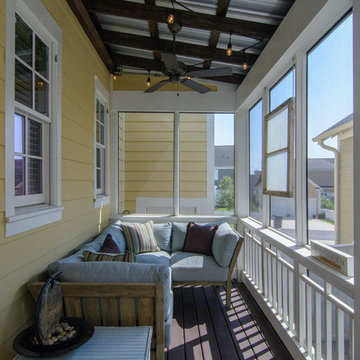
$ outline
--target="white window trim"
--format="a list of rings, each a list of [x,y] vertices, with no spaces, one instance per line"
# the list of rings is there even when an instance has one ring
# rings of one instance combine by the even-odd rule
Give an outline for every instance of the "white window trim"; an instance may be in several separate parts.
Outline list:
[[[6,227],[5,236],[9,237],[62,219],[61,194],[61,108],[62,68],[62,37],[60,28],[40,0],[6,0],[6,78],[5,91],[6,95],[5,110],[5,146],[6,150],[5,161],[5,215]],[[49,180],[50,184],[49,205],[42,205],[39,211],[39,205],[29,206],[25,214],[16,212],[14,189],[14,116],[16,104],[15,99],[15,88],[14,84],[15,72],[15,14],[16,10],[36,20],[35,31],[43,32],[37,27],[46,29],[47,35],[51,39],[53,46],[51,53],[57,59],[52,72],[51,90],[52,96],[50,100],[50,105],[52,121],[50,132],[51,144],[50,142]]]
[[[98,208],[110,204],[111,197],[110,194],[110,136],[109,129],[110,131],[109,115],[110,95],[109,93],[100,81],[96,75],[94,81],[94,208]],[[105,158],[104,165],[105,163],[104,178],[104,194],[97,194],[96,181],[96,101],[97,99],[105,104],[105,146]]]

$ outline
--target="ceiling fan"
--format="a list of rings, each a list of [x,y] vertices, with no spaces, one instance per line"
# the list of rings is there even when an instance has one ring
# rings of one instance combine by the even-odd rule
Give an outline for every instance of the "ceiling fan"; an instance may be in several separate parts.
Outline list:
[[[168,53],[162,52],[161,55],[165,70],[161,72],[169,78],[159,82],[144,91],[146,93],[152,93],[168,83],[179,83],[201,94],[204,94],[212,90],[210,88],[197,82],[192,80],[192,78],[204,78],[222,76],[229,76],[233,75],[232,69],[229,67],[225,67],[210,69],[203,69],[192,71],[187,71],[187,66],[182,62],[177,60],[176,53],[176,34],[182,29],[181,25],[176,22],[168,25],[169,30],[173,33],[173,53]]]

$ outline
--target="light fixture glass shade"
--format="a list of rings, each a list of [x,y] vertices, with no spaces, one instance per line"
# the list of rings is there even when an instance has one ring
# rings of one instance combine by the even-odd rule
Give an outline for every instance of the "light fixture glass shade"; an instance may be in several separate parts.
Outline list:
[[[147,87],[150,87],[151,83],[150,75],[147,79],[147,84],[146,82]]]

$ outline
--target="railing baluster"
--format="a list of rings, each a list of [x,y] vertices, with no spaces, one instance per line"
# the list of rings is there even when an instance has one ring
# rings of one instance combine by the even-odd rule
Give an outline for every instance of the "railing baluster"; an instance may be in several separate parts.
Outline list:
[[[321,302],[322,297],[315,289],[314,293],[315,297],[315,359],[317,360],[321,360],[321,323],[322,325]]]
[[[288,286],[289,290],[288,299],[289,318],[290,330],[295,334],[294,312],[295,311],[294,308],[295,304],[294,303],[294,273],[291,271],[289,271],[288,276]]]
[[[332,358],[332,304],[329,300],[325,300],[325,350],[326,358],[327,360],[331,360]],[[331,292],[331,285],[327,283],[325,283],[325,289],[326,295],[330,294]]]
[[[337,309],[337,327],[336,325],[337,333],[337,358],[339,359],[343,359],[345,358],[344,353],[345,348],[344,347],[344,313],[341,309]]]
[[[313,336],[312,325],[313,307],[312,294],[313,288],[309,285],[307,284],[305,285],[306,289],[306,341],[306,348],[309,356],[312,357],[312,334]]]
[[[283,319],[286,324],[290,330],[289,317],[288,306],[289,300],[289,296],[288,279],[288,275],[289,271],[287,267],[284,266],[282,270],[283,272],[283,280],[282,284],[283,292]]]

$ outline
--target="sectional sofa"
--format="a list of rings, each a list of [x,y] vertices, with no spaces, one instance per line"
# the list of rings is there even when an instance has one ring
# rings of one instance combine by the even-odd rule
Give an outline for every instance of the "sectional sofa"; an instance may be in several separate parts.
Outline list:
[[[93,240],[85,243],[71,255],[48,265],[48,272],[52,274],[61,270],[59,281],[80,283],[87,282],[131,282],[146,283],[150,282],[163,283],[164,293],[165,347],[170,345],[171,337],[172,315],[173,305],[173,295],[171,289],[171,284],[193,284],[226,285],[226,305],[230,307],[231,276],[243,241],[241,236],[226,223],[219,223],[212,244],[212,256],[182,251],[184,246],[187,227],[187,223],[159,223],[153,225],[154,235],[160,251],[136,254],[136,262],[91,261],[85,263],[83,254],[85,250],[95,252],[99,250],[102,245],[107,234],[110,234],[123,254],[127,251],[127,245],[121,227],[121,222],[117,221],[107,228]]]

